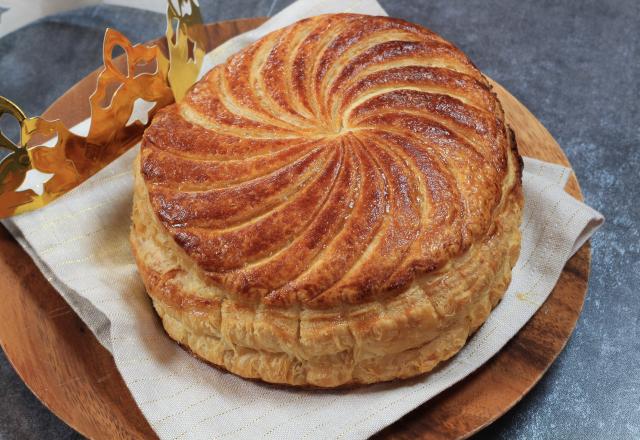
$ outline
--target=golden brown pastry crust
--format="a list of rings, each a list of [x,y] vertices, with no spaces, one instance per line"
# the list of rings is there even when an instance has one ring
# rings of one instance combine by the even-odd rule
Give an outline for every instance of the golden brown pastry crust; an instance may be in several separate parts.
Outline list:
[[[382,381],[422,374],[456,353],[504,294],[519,252],[522,199],[520,159],[513,139],[505,125],[502,109],[485,78],[456,47],[422,27],[392,18],[337,14],[308,18],[264,37],[209,72],[181,102],[160,112],[146,132],[135,171],[136,180],[131,240],[141,276],[169,335],[204,359],[242,376],[278,383],[326,387]]]

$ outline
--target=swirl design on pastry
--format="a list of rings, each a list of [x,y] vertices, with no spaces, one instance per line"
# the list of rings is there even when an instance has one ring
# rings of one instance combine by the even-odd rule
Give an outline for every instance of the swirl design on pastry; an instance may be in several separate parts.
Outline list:
[[[339,316],[347,322],[354,311],[404,298],[416,285],[464,268],[460,260],[491,257],[480,253],[495,237],[496,263],[475,262],[473,268],[483,267],[489,277],[503,276],[490,304],[501,297],[519,246],[518,226],[521,205],[519,156],[504,121],[502,109],[485,78],[462,52],[433,32],[399,19],[345,14],[309,18],[272,33],[215,67],[189,91],[184,100],[160,112],[145,133],[140,155],[136,197],[143,206],[135,207],[132,239],[145,284],[157,308],[179,323],[187,310],[224,309],[224,301],[250,308],[253,312],[294,313],[298,328],[305,312]],[[294,379],[261,373],[239,374],[277,382],[331,386],[344,383],[377,381],[354,377],[354,342],[345,344],[352,370],[346,378],[326,380]],[[267,348],[241,338],[244,348],[285,353],[292,363],[303,364],[314,356],[289,340]],[[173,255],[163,271],[157,268],[158,258],[144,252],[144,238],[153,235],[158,248]],[[465,288],[469,300],[456,306],[467,314],[467,333],[479,324],[468,317],[471,298],[491,290],[484,284],[481,289]],[[237,354],[237,341],[218,328],[218,342]],[[184,333],[197,334],[198,329],[187,327],[177,339],[202,356]],[[411,375],[395,372],[379,380]],[[217,358],[208,360],[236,371]],[[424,301],[433,301],[423,288]],[[421,336],[405,339],[425,342]],[[463,276],[464,286],[474,285]]]

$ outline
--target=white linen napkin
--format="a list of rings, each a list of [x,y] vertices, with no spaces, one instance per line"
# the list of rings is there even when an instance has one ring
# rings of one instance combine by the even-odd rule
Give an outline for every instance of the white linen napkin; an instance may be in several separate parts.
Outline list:
[[[132,161],[138,149],[134,148],[76,189],[43,209],[5,220],[5,224],[52,284],[112,353],[117,367],[135,400],[152,427],[162,439],[195,439],[324,438],[359,439],[368,437],[473,372],[504,346],[532,316],[549,295],[566,262],[603,222],[603,215],[563,192],[571,172],[568,168],[526,158],[523,178],[525,201],[521,255],[513,271],[513,280],[501,303],[458,355],[433,374],[406,381],[338,391],[312,391],[281,388],[244,380],[211,367],[189,355],[166,336],[145,293],[129,248],[128,239],[132,193]],[[380,15],[385,13],[374,0],[347,0],[323,2],[300,0],[249,34],[233,39],[207,57],[208,67],[225,60],[226,56],[271,30],[288,24],[302,17],[327,12],[350,11]],[[89,123],[84,120],[73,132],[86,133]]]

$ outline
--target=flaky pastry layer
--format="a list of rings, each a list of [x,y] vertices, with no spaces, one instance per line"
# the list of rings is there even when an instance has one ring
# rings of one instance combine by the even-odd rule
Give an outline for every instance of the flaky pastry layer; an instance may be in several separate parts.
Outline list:
[[[268,306],[263,303],[246,303],[212,284],[205,273],[194,264],[165,231],[150,207],[146,190],[140,174],[136,176],[131,242],[142,279],[168,334],[199,357],[240,376],[288,385],[327,387],[371,383],[409,377],[427,372],[459,351],[467,339],[485,320],[506,291],[511,278],[511,270],[519,255],[520,237],[519,227],[522,199],[519,187],[512,192],[496,219],[494,231],[484,242],[474,245],[463,255],[451,261],[439,271],[419,278],[400,294],[362,305],[347,305],[331,309],[287,308]]]
[[[200,357],[244,377],[285,384],[325,387],[380,382],[427,372],[457,352],[484,321],[507,288],[519,250],[522,201],[520,160],[514,138],[505,125],[503,110],[485,78],[459,49],[429,30],[401,20],[348,14],[316,16],[272,33],[215,67],[189,91],[184,100],[159,112],[145,133],[135,170],[136,179],[131,240],[142,279],[168,334]]]

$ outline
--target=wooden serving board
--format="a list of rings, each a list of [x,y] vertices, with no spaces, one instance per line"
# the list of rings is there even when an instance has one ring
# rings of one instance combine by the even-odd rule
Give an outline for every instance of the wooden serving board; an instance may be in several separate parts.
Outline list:
[[[0,290],[3,296],[0,311],[0,344],[17,372],[34,394],[53,412],[73,428],[89,438],[100,439],[156,437],[133,400],[120,375],[109,352],[100,345],[90,331],[41,274],[28,256],[4,228],[0,226]],[[590,269],[590,246],[586,243],[567,263],[556,286],[547,300],[531,320],[499,353],[473,374],[374,436],[383,439],[458,439],[468,437],[501,416],[514,405],[535,385],[564,347],[573,330],[583,305]],[[520,150],[523,155],[570,166],[559,145],[535,117],[517,100],[498,84],[493,84],[505,110],[508,121],[516,133]],[[60,118],[70,127],[89,116],[88,96],[94,89],[97,71],[74,86],[44,113],[47,119]],[[251,29],[263,22],[265,18],[253,18],[216,23],[206,26],[211,48],[237,34]],[[567,189],[572,195],[583,200],[577,180],[571,177]]]

